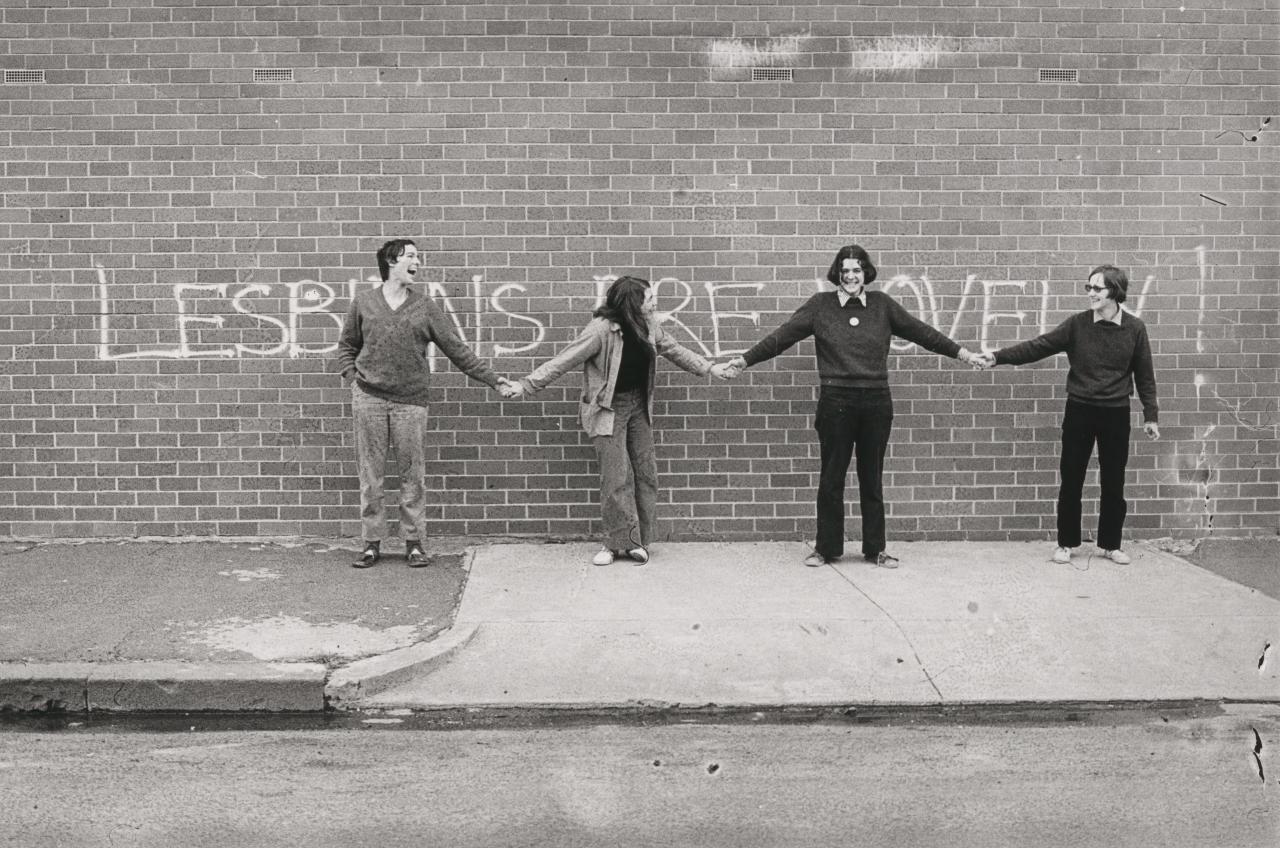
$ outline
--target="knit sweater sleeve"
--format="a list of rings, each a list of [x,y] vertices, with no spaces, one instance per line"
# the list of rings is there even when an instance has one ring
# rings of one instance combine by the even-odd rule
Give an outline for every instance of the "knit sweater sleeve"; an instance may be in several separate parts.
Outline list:
[[[495,389],[499,384],[498,378],[488,365],[474,353],[457,334],[447,316],[435,303],[429,301],[426,305],[431,338],[441,352],[461,371],[471,378]]]
[[[913,316],[895,300],[888,298],[889,306],[888,312],[891,330],[895,335],[908,340],[932,352],[952,358],[957,358],[961,346],[947,336],[923,321]]]
[[[1149,340],[1145,325],[1139,325],[1132,364],[1135,385],[1143,410],[1144,422],[1158,422],[1159,412],[1156,383]]]
[[[774,331],[748,350],[743,357],[749,367],[777,356],[800,341],[814,334],[814,314],[819,296],[815,295],[793,313],[791,317]]]
[[[1035,338],[998,350],[994,353],[996,364],[1018,365],[1037,361],[1068,350],[1071,344],[1073,317],[1066,320],[1049,332]]]
[[[362,347],[363,342],[358,304],[356,298],[352,298],[344,320],[337,348],[337,360],[339,373],[346,379],[353,379],[356,369],[356,359]]]

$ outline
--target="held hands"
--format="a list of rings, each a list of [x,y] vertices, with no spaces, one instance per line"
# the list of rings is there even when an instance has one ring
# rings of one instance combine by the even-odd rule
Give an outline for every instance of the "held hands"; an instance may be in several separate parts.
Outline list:
[[[971,352],[962,347],[957,357],[963,362],[970,365],[976,370],[986,370],[995,366],[995,357],[993,353],[983,353],[979,354]]]
[[[499,377],[497,390],[504,399],[520,399],[523,395],[523,387],[519,383],[510,381],[505,377]]]
[[[730,380],[737,379],[746,367],[746,362],[742,357],[738,357],[726,363],[719,363],[712,366],[711,371],[712,375],[721,380]]]
[[[1152,441],[1157,441],[1160,437],[1160,433],[1158,423],[1153,421],[1144,422],[1143,428],[1146,435]]]

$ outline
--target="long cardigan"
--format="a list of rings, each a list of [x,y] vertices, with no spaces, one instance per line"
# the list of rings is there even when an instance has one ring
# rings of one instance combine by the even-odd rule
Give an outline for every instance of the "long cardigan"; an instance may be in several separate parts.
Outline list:
[[[589,436],[612,436],[614,424],[613,398],[623,350],[622,328],[618,323],[599,317],[593,319],[572,343],[520,381],[526,394],[534,394],[573,368],[582,365],[584,380],[580,406],[580,421]],[[659,324],[651,321],[648,327],[653,350],[684,370],[702,376],[710,372],[711,362],[677,343]],[[647,395],[647,408],[651,420],[653,415],[653,397],[656,369],[656,357],[650,357]]]

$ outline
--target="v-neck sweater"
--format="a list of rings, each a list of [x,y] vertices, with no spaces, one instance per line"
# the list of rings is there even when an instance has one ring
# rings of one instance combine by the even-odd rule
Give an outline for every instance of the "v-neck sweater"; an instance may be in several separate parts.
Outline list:
[[[459,337],[450,319],[431,298],[410,289],[402,304],[393,311],[379,287],[358,293],[352,301],[346,315],[337,350],[338,368],[345,378],[353,377],[360,388],[369,394],[393,402],[427,407],[430,382],[428,345],[432,343],[461,371],[473,379],[495,388],[499,385],[497,375]]]
[[[935,353],[953,358],[958,356],[960,346],[945,335],[912,315],[894,299],[882,292],[867,290],[865,307],[857,298],[851,298],[842,307],[837,291],[816,294],[797,310],[788,321],[745,353],[743,357],[749,366],[777,356],[804,338],[814,336],[820,385],[860,388],[883,388],[889,386],[888,357],[892,336],[899,336]]]

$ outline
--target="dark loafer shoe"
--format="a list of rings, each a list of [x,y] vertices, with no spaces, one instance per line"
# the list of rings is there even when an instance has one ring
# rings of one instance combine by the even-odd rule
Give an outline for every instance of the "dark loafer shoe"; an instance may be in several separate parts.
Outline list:
[[[352,563],[352,567],[357,568],[367,568],[371,567],[377,563],[381,557],[378,545],[366,545],[358,559]]]

